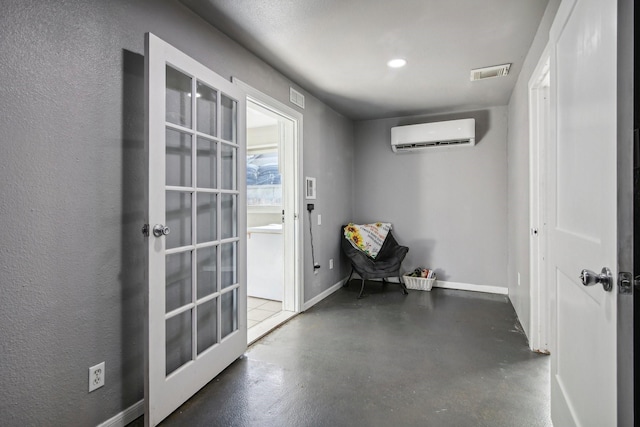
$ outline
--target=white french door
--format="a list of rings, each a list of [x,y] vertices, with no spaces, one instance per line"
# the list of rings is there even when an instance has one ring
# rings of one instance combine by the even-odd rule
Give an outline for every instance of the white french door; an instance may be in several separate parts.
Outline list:
[[[548,218],[549,222],[548,275],[552,296],[551,396],[552,419],[555,426],[617,426],[616,345],[617,341],[617,287],[614,282],[617,275],[617,94],[617,26],[617,0],[563,0],[550,32],[551,60],[552,135],[548,163],[549,177]],[[595,275],[604,274],[604,268],[610,269],[613,287],[609,290],[595,280]],[[583,269],[592,270],[595,274],[582,273]]]
[[[241,355],[246,350],[246,270],[245,95],[239,88],[149,32],[145,40],[145,63],[147,83],[147,141],[149,161],[148,293],[145,392],[145,425],[156,425]]]

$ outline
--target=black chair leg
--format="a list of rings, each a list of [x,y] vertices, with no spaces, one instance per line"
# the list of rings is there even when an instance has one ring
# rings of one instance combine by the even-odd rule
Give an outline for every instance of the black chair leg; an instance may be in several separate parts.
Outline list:
[[[404,282],[401,277],[402,276],[398,276],[399,282],[402,289],[402,291],[404,295],[408,295],[408,290]]]
[[[343,287],[348,287],[352,276],[354,271],[353,266],[350,273],[350,274],[347,280],[343,285]]]
[[[362,283],[360,292],[358,296],[358,299],[360,299],[362,298],[365,284],[365,280],[366,279],[362,278]]]

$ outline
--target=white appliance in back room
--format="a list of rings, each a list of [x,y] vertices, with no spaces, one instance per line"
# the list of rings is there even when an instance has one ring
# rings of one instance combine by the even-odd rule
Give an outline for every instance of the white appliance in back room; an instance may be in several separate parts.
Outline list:
[[[283,243],[282,224],[271,224],[263,226],[249,227],[247,233],[247,258],[250,264],[247,273],[248,288],[247,292],[249,296],[271,300],[282,301],[284,288],[283,253]]]

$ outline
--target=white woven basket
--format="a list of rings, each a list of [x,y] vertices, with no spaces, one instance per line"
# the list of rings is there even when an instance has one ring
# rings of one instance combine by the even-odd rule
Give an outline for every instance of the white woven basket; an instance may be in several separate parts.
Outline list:
[[[403,277],[405,284],[408,289],[417,290],[430,291],[436,279],[437,278],[433,278],[429,279],[420,277],[415,277],[404,275]]]

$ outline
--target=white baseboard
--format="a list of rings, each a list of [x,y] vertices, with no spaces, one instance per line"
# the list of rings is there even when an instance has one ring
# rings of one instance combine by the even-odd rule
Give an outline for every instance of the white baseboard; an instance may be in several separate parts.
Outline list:
[[[468,291],[479,292],[503,295],[508,295],[508,288],[500,287],[496,286],[482,285],[473,284],[458,282],[453,282],[438,280],[436,280],[432,286],[435,287],[446,289],[463,290]],[[386,282],[398,283],[398,279],[395,277],[390,277],[384,280],[388,281]],[[381,280],[379,279],[373,279],[376,280]]]
[[[436,280],[433,285],[433,287],[449,289],[461,290],[487,293],[504,295],[508,295],[508,288],[493,286],[472,284],[456,282],[450,282],[446,281]]]
[[[346,277],[340,281],[321,293],[303,304],[302,311],[306,311],[307,310],[333,293],[340,289],[343,285],[347,278]]]
[[[131,406],[108,420],[98,425],[97,427],[123,427],[132,422],[144,414],[144,400],[140,400],[140,401]]]

